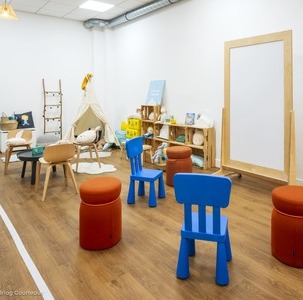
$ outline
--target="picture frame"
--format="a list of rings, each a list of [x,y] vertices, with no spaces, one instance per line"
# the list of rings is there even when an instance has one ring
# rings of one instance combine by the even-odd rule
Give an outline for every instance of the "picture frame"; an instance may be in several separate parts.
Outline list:
[[[150,83],[150,84],[146,100],[146,104],[149,105],[161,105],[162,101],[165,84],[165,80],[152,80]]]
[[[195,123],[195,113],[186,113],[185,120],[185,125],[194,125]]]

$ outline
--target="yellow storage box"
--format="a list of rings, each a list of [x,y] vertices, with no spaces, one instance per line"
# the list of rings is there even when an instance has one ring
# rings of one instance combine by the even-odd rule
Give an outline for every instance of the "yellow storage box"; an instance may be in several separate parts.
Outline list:
[[[141,130],[129,129],[129,127],[126,131],[126,137],[129,139],[140,136],[141,134]]]
[[[141,130],[141,119],[133,118],[129,118],[128,121],[128,128],[131,129],[137,130]]]

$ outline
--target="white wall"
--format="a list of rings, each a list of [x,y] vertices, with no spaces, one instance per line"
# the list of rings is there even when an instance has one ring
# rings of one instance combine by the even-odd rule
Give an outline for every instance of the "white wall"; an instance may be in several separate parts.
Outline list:
[[[185,113],[191,111],[197,112],[205,111],[214,117],[216,130],[216,161],[219,166],[221,146],[221,110],[224,104],[224,41],[287,30],[293,30],[293,58],[294,108],[296,114],[297,176],[301,181],[303,177],[303,157],[299,155],[303,150],[303,111],[302,107],[303,81],[303,28],[302,24],[303,16],[303,3],[299,0],[252,0],[183,0],[164,9],[110,31],[110,35],[106,42],[109,50],[106,54],[107,68],[106,85],[108,89],[107,99],[116,105],[112,106],[111,114],[115,115],[115,126],[138,106],[144,103],[150,79],[166,79],[164,103],[169,113],[175,116],[179,121],[183,121]],[[121,110],[113,109],[119,105]],[[259,120],[256,115],[256,125]]]
[[[154,79],[166,79],[164,103],[169,113],[175,116],[179,121],[183,121],[185,113],[189,111],[199,112],[206,111],[214,117],[216,130],[216,159],[219,166],[221,146],[221,111],[224,104],[224,41],[287,30],[293,30],[293,74],[294,108],[296,115],[297,173],[298,180],[303,180],[303,129],[303,70],[303,4],[301,0],[182,0],[173,5],[114,29],[102,30],[98,29],[88,30],[82,27],[82,23],[40,16],[18,13],[19,22],[0,22],[2,63],[0,71],[1,87],[0,92],[1,110],[10,113],[13,109],[17,112],[33,110],[37,128],[42,129],[41,117],[43,100],[41,79],[45,78],[50,84],[61,77],[63,83],[64,101],[64,128],[70,125],[81,100],[82,92],[80,88],[83,76],[88,72],[93,72],[95,90],[103,109],[114,129],[119,128],[120,122],[144,102],[150,81]]]
[[[63,134],[73,120],[81,100],[82,93],[81,86],[84,75],[93,70],[93,52],[92,33],[86,30],[80,22],[70,21],[18,12],[19,21],[7,21],[1,20],[0,24],[1,38],[1,45],[0,49],[1,57],[0,78],[1,86],[0,91],[1,111],[9,115],[14,111],[18,114],[32,110],[38,137],[43,133],[43,97],[42,80],[44,77],[47,90],[58,91],[58,79],[62,80],[63,102]]]

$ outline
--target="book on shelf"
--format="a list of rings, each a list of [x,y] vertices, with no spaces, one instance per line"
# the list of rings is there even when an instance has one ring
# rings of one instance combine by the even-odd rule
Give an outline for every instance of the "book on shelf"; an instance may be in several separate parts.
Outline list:
[[[195,123],[195,113],[186,113],[185,122],[186,125],[194,125]]]

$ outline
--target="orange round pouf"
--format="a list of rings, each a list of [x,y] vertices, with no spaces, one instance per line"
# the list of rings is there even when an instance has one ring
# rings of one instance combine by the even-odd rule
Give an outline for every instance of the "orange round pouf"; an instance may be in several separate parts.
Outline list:
[[[272,211],[271,228],[271,247],[273,256],[285,264],[294,267],[303,268],[303,186],[294,186],[290,185],[288,186],[283,186],[275,188],[272,192],[272,201],[274,206]]]
[[[80,186],[79,190],[81,199],[79,215],[79,224],[80,246],[85,249],[90,250],[100,250],[112,247],[114,245],[119,242],[122,236],[122,208],[120,196],[121,188],[121,181],[114,177],[94,177],[83,182]]]
[[[171,146],[173,147],[168,147],[166,151],[167,156],[166,169],[166,184],[170,186],[173,186],[173,176],[177,173],[191,173],[192,171],[192,160],[191,158],[192,150],[190,147],[184,146]]]

